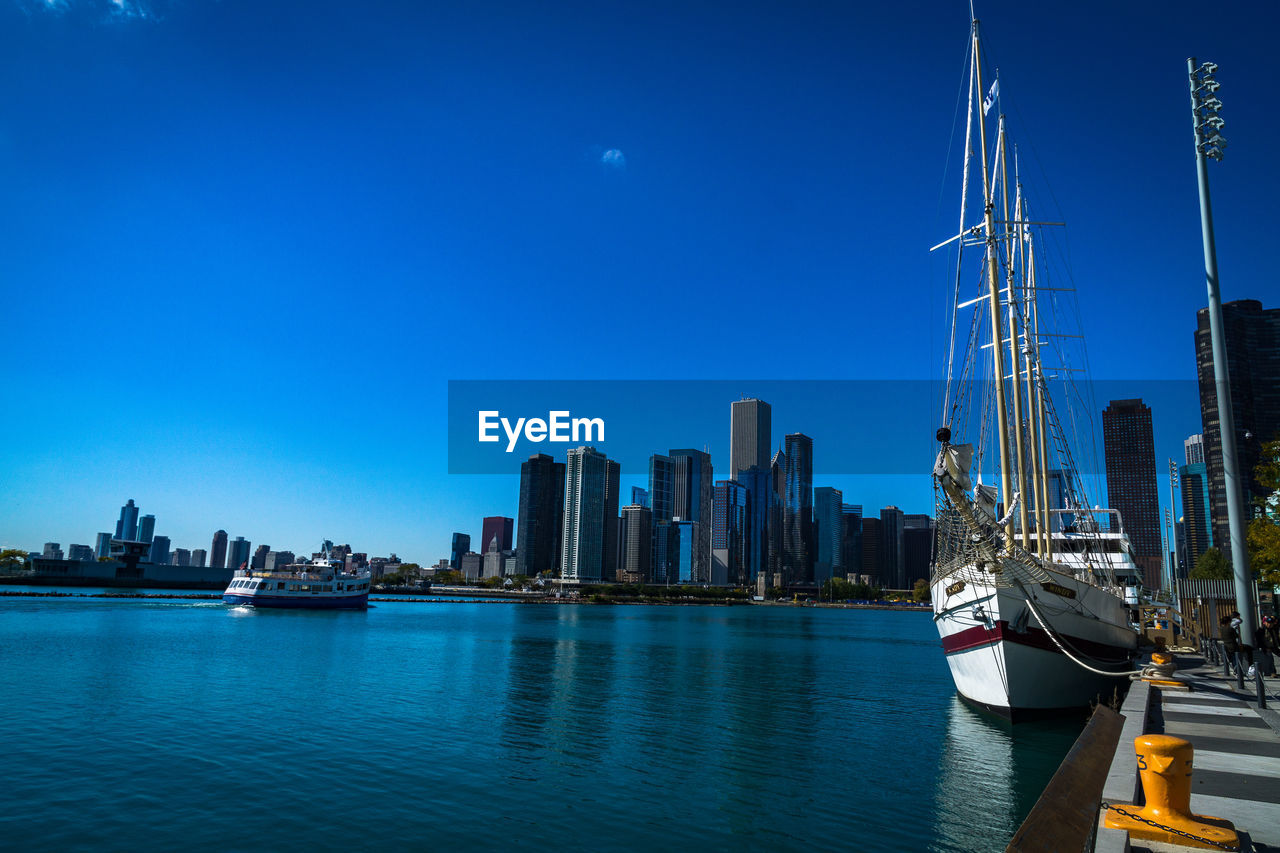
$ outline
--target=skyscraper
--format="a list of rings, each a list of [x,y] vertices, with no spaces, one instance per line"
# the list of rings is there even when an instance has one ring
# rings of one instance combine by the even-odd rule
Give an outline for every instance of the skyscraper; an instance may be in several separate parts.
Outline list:
[[[673,518],[697,523],[691,533],[697,538],[688,545],[693,561],[693,583],[709,583],[711,571],[711,522],[714,485],[711,458],[708,453],[692,449],[672,449],[670,455],[673,471]]]
[[[225,530],[220,529],[214,534],[211,546],[209,567],[215,569],[224,569],[225,563],[228,540],[228,535]]]
[[[748,583],[749,572],[747,562],[751,548],[750,541],[749,497],[746,487],[733,480],[721,480],[714,484],[711,532],[711,545],[712,561],[710,583],[719,586],[728,585],[743,586]],[[755,468],[742,472],[757,471],[761,469]]]
[[[168,565],[171,559],[170,548],[171,542],[168,536],[161,535],[153,535],[149,558],[151,562],[157,565]]]
[[[251,562],[251,568],[256,569],[264,569],[266,564],[266,558],[271,549],[269,545],[261,544],[255,550]]]
[[[114,538],[118,540],[132,541],[136,534],[138,522],[138,509],[133,499],[129,499],[121,509],[120,517],[117,523]]]
[[[246,565],[250,559],[251,542],[250,542],[239,536],[228,544],[228,568],[235,570],[239,569],[242,565]]]
[[[67,559],[75,561],[92,561],[95,559],[94,554],[94,549],[86,545],[74,544],[70,544],[67,550]]]
[[[1252,500],[1265,493],[1253,475],[1260,458],[1261,444],[1280,435],[1280,308],[1263,309],[1261,302],[1254,300],[1239,300],[1222,304],[1222,318],[1238,458],[1237,476],[1243,492],[1242,499],[1246,522],[1256,512]],[[1208,311],[1207,307],[1198,311],[1195,341],[1203,433],[1204,454],[1210,498],[1212,537],[1226,558],[1231,558],[1223,459]]]
[[[173,565],[181,567],[189,567],[191,564],[191,553],[188,549],[182,548],[176,548],[173,553]]]
[[[813,492],[812,481],[813,441],[807,435],[796,433],[786,435],[785,470],[785,486],[783,512],[783,570],[788,583],[813,582]]]
[[[190,565],[193,567],[204,568],[207,557],[207,551],[204,549],[196,549],[191,552],[191,558]]]
[[[155,515],[148,514],[139,518],[136,541],[149,543],[153,541],[155,522]]]
[[[1184,570],[1189,575],[1200,556],[1214,544],[1209,485],[1202,443],[1200,435],[1195,435],[1184,441],[1187,463],[1179,467],[1179,480],[1181,487],[1182,513],[1182,523],[1185,541]]]
[[[97,535],[95,549],[95,557],[101,558],[110,556],[110,549],[111,533],[99,532]]]
[[[777,497],[774,491],[772,473],[770,466],[753,466],[738,473],[738,481],[747,492],[747,552],[744,557],[745,577],[743,583],[754,586],[760,574],[769,572],[770,520]]]
[[[905,544],[905,516],[902,510],[894,506],[883,507],[880,513],[882,546],[882,566],[885,583],[889,588],[901,590],[908,588],[907,579]]]
[[[842,553],[845,575],[856,575],[862,573],[862,539],[863,535],[862,516],[863,509],[861,505],[849,504],[843,504],[842,509],[843,528]]]
[[[766,582],[771,586],[785,587],[789,580],[784,573],[785,532],[784,528],[787,463],[786,453],[780,448],[774,455],[770,464],[770,472],[773,499],[770,504],[768,526],[769,543],[768,554],[768,571],[770,576]]]
[[[830,487],[819,487],[814,489],[814,537],[816,545],[814,579],[817,584],[821,585],[834,576],[844,575],[843,544],[843,496],[840,490]]]
[[[731,403],[730,479],[738,480],[739,472],[752,467],[768,468],[770,462],[771,434],[771,406],[766,402],[751,397]]]
[[[512,547],[512,535],[514,520],[508,517],[484,517],[482,524],[482,533],[480,538],[482,553],[488,552],[493,539],[497,538],[497,547],[499,551],[510,551]]]
[[[605,467],[605,485],[603,515],[604,528],[602,546],[601,579],[611,581],[616,579],[618,564],[620,465],[617,461],[607,459]]]
[[[629,505],[634,506],[638,506],[649,507],[649,493],[646,489],[636,486],[631,486],[631,500]]]
[[[653,538],[651,562],[651,573],[655,582],[664,583],[668,581],[668,526],[672,519],[674,499],[673,482],[674,473],[671,457],[655,453],[649,459],[649,495],[651,510],[651,527]]]
[[[609,459],[593,447],[580,447],[568,450],[565,473],[564,529],[562,539],[561,558],[563,579],[594,582],[602,579],[605,533],[605,501]]]
[[[520,501],[517,534],[517,573],[532,577],[544,571],[553,572],[559,570],[564,504],[565,465],[546,454],[534,454],[521,465]]]
[[[652,514],[648,507],[634,504],[621,509],[620,581],[627,583],[648,583],[651,579],[652,534],[651,525]]]
[[[904,589],[912,588],[915,582],[922,579],[928,581],[930,574],[935,528],[934,518],[926,514],[905,514],[904,519],[904,554],[905,580]]]
[[[862,531],[862,568],[860,573],[870,576],[872,585],[887,588],[891,587],[884,559],[883,526],[880,518],[875,516],[864,516],[861,523]]]
[[[1139,399],[1112,400],[1103,413],[1103,425],[1108,506],[1119,511],[1123,528],[1131,543],[1136,563],[1143,573],[1145,585],[1152,590],[1161,588],[1162,568],[1164,560],[1157,486],[1151,409]]]
[[[670,566],[671,582],[686,585],[700,583],[695,574],[695,551],[699,537],[699,522],[674,520],[668,524],[672,544],[668,546]]]
[[[470,551],[470,535],[458,532],[452,533],[450,564],[451,569],[458,571],[462,571],[462,557]]]
[[[60,543],[52,542],[47,542],[43,544],[42,557],[47,559],[64,560],[64,553],[61,547]]]

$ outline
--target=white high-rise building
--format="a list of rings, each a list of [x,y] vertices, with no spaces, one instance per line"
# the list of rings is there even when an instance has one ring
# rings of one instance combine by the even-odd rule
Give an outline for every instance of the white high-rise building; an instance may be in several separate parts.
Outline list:
[[[578,447],[567,452],[561,557],[562,577],[566,580],[593,582],[602,580],[605,530],[605,507],[608,458],[593,447]]]
[[[1204,453],[1204,449],[1203,434],[1194,434],[1184,440],[1184,448],[1186,460],[1185,464],[1189,465],[1198,464],[1203,464],[1205,460]]]

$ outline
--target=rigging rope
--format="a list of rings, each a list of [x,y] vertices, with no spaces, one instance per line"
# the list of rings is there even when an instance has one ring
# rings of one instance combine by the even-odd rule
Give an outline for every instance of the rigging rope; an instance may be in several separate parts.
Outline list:
[[[1144,670],[1133,670],[1122,672],[1115,672],[1100,670],[1085,663],[1073,655],[1063,644],[1057,635],[1040,613],[1032,598],[1020,581],[1015,581],[1031,611],[1046,633],[1064,655],[1083,668],[1093,673],[1109,677],[1126,677],[1132,675],[1142,675]]]

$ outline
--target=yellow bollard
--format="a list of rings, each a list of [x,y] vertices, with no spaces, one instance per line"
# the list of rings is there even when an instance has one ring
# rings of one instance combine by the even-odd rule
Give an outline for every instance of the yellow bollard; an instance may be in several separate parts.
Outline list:
[[[1144,735],[1135,739],[1139,773],[1146,803],[1141,809],[1127,805],[1112,805],[1107,812],[1104,825],[1108,828],[1126,830],[1134,838],[1208,849],[1239,849],[1239,840],[1232,823],[1223,819],[1192,814],[1190,805],[1193,747],[1188,741],[1167,735]]]

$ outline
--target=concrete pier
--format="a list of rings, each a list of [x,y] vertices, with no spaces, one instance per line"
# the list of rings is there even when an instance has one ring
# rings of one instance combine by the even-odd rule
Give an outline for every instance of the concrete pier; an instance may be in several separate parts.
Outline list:
[[[1268,708],[1258,708],[1256,685],[1246,679],[1246,690],[1237,690],[1235,679],[1224,678],[1220,668],[1208,666],[1200,655],[1177,654],[1177,678],[1189,689],[1160,688],[1141,681],[1134,683],[1121,711],[1126,720],[1103,793],[1105,803],[1142,803],[1134,741],[1141,734],[1163,733],[1189,741],[1194,748],[1191,805],[1194,812],[1233,821],[1244,842],[1252,842],[1259,849],[1280,849],[1280,710],[1280,678],[1264,679]],[[1101,818],[1094,853],[1124,853],[1131,850],[1180,851],[1194,848],[1129,838],[1128,832],[1103,828]]]

